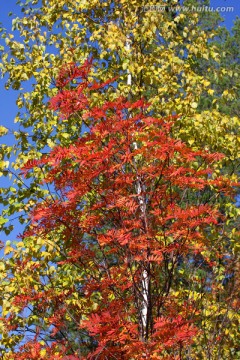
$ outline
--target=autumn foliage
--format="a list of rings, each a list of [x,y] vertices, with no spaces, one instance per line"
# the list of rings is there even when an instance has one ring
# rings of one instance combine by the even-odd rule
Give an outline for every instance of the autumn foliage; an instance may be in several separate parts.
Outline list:
[[[186,268],[208,268],[210,275],[218,260],[223,258],[220,247],[215,245],[214,234],[222,232],[225,217],[215,204],[218,197],[233,196],[233,184],[223,176],[212,177],[212,166],[222,158],[221,154],[191,148],[180,140],[173,137],[171,129],[179,114],[156,119],[143,99],[133,102],[122,97],[111,102],[104,100],[104,89],[113,79],[103,84],[89,82],[88,77],[92,61],[87,61],[82,67],[72,64],[63,68],[56,81],[59,91],[50,101],[50,107],[59,113],[59,121],[65,121],[75,116],[80,116],[88,130],[68,146],[57,146],[41,159],[28,161],[22,170],[26,177],[28,172],[39,166],[45,174],[44,186],[53,188],[52,196],[37,204],[31,214],[29,227],[22,237],[24,242],[31,238],[48,242],[53,236],[59,249],[57,258],[51,260],[55,270],[61,274],[74,267],[78,276],[73,279],[69,287],[51,287],[48,280],[42,281],[43,286],[27,287],[13,297],[12,303],[26,313],[28,307],[38,310],[43,319],[34,329],[34,339],[15,349],[8,359],[182,359],[182,354],[195,343],[198,335],[202,333],[202,298],[215,296],[217,290],[213,278],[205,279],[203,283],[192,274],[186,274]],[[95,91],[102,91],[102,106],[92,105],[91,98]],[[73,346],[74,340],[60,334],[71,333],[73,327],[81,339]],[[17,331],[18,325],[11,328],[11,316],[4,320],[9,331]],[[19,259],[15,271],[19,273],[25,266],[24,259]],[[195,281],[199,288],[190,294],[189,281]],[[30,272],[37,274],[40,268],[33,263]],[[51,334],[47,340],[43,337],[47,330]],[[42,275],[34,275],[39,282]]]

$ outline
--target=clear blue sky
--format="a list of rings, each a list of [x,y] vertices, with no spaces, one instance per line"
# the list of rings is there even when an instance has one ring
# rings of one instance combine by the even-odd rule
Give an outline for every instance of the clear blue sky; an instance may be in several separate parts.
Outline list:
[[[4,88],[4,81],[0,79],[0,125],[4,125],[11,129],[17,128],[15,123],[14,125],[14,118],[17,112],[17,108],[15,103],[17,96],[17,91],[6,91]],[[233,11],[229,12],[221,12],[222,17],[223,16],[226,27],[230,29],[232,27],[234,19],[238,16],[240,16],[240,0],[211,0],[210,5],[215,8],[220,7],[234,7]],[[16,4],[16,0],[1,0],[0,9],[0,23],[7,29],[11,30],[11,23],[12,19],[8,17],[8,13],[11,12],[17,16],[21,16],[20,9]],[[13,137],[5,137],[4,142],[11,144],[13,141]],[[6,180],[2,178],[0,181],[1,186],[6,186]]]

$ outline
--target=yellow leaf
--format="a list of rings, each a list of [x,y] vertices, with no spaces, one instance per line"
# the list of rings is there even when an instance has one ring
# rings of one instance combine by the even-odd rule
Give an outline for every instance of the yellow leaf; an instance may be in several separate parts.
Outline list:
[[[192,108],[195,109],[199,106],[198,105],[197,102],[192,102],[191,105]]]
[[[212,89],[208,89],[208,93],[209,95],[213,95],[214,94],[214,90]]]
[[[8,255],[10,253],[14,250],[11,246],[6,246],[4,251],[4,255]]]
[[[0,136],[6,135],[8,131],[8,129],[3,126],[0,126]]]

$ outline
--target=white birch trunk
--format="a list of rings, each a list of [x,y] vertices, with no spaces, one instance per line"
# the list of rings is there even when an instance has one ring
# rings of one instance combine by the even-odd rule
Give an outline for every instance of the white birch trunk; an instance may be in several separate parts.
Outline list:
[[[144,339],[146,338],[147,328],[148,308],[148,304],[149,298],[148,300],[149,284],[149,278],[147,270],[143,270],[141,278],[142,286],[142,299],[141,314],[140,314],[142,326],[142,338]],[[136,189],[137,193],[139,196],[138,198],[142,215],[143,219],[145,217],[146,205],[144,199],[142,195],[142,188],[140,180],[137,175]],[[131,86],[132,84],[132,77],[130,72],[128,68],[127,71],[127,85]],[[126,49],[130,51],[130,41],[131,40],[127,39],[126,44]],[[133,144],[134,149],[138,149],[136,141]]]

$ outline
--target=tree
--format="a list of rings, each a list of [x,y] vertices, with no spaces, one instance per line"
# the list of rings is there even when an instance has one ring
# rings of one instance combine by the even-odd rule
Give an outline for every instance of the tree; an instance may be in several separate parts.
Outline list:
[[[69,146],[58,146],[39,160],[29,160],[22,170],[25,174],[35,167],[40,167],[45,175],[44,183],[53,184],[56,196],[38,203],[32,211],[30,225],[23,236],[24,246],[32,244],[37,253],[37,245],[49,247],[49,240],[54,239],[53,253],[47,260],[55,263],[47,271],[46,255],[29,253],[12,250],[14,263],[14,277],[8,280],[12,296],[3,306],[8,315],[4,320],[6,329],[22,336],[24,327],[34,332],[34,339],[7,355],[5,359],[35,359],[48,357],[61,358],[70,353],[77,358],[158,359],[188,356],[195,337],[202,328],[204,296],[209,292],[208,301],[214,301],[217,284],[212,278],[208,285],[207,279],[193,290],[181,277],[191,258],[200,269],[203,262],[213,272],[218,260],[222,256],[210,234],[224,228],[223,216],[216,207],[216,198],[221,194],[230,197],[234,183],[222,176],[212,179],[211,165],[222,158],[221,154],[193,150],[170,134],[175,117],[154,118],[143,100],[132,102],[119,98],[111,102],[103,100],[102,107],[91,105],[93,93],[109,83],[88,83],[89,62],[80,68],[72,64],[65,67],[57,80],[61,90],[51,99],[51,108],[60,111],[61,119],[67,119],[77,113],[89,127],[89,131]],[[75,330],[81,337],[72,339],[68,337],[68,321],[76,326]],[[143,321],[142,309],[147,302],[146,321]],[[145,270],[148,277],[147,288],[142,277]],[[91,339],[91,344],[86,351],[84,342]],[[23,316],[25,308],[29,310],[27,316]],[[137,184],[141,187],[141,192],[137,192]],[[49,349],[51,338],[55,342]],[[71,80],[75,84],[68,89]],[[17,281],[19,287],[14,295]],[[27,282],[24,272],[28,273]]]
[[[151,104],[149,109],[156,118],[168,117],[175,113],[179,115],[172,126],[171,131],[173,136],[197,149],[207,148],[214,152],[222,152],[226,156],[214,166],[213,178],[224,172],[232,181],[236,178],[239,141],[236,130],[240,120],[235,116],[224,115],[218,108],[222,89],[213,94],[212,75],[219,77],[224,71],[218,69],[219,56],[215,44],[209,41],[212,35],[202,27],[202,14],[174,14],[155,12],[144,12],[137,1],[129,3],[122,0],[118,2],[105,2],[93,1],[89,4],[79,1],[27,1],[23,8],[23,18],[13,20],[13,29],[21,34],[21,38],[14,38],[14,34],[3,33],[7,48],[2,53],[2,71],[8,78],[7,86],[18,89],[30,79],[31,91],[25,89],[18,99],[19,113],[17,117],[20,130],[15,132],[17,143],[14,148],[2,145],[1,153],[3,160],[1,164],[3,174],[15,177],[15,185],[2,190],[2,203],[9,206],[1,219],[2,226],[8,234],[12,228],[12,223],[6,222],[8,218],[19,216],[21,222],[27,224],[24,219],[39,200],[49,202],[55,191],[50,187],[40,185],[47,175],[40,167],[27,174],[27,180],[19,174],[20,168],[30,159],[40,159],[43,153],[58,145],[64,148],[73,144],[84,130],[83,118],[78,113],[69,115],[68,121],[59,121],[53,110],[46,106],[46,102],[59,91],[59,85],[55,80],[60,70],[70,63],[82,63],[91,53],[94,57],[94,64],[90,77],[102,82],[117,76],[114,93],[110,87],[103,93],[106,99],[113,101],[123,95],[133,102],[143,97]],[[203,289],[207,289],[210,279],[218,280],[219,299],[208,300],[204,290],[204,305],[208,312],[204,326],[204,331],[196,353],[196,357],[207,356],[211,358],[218,357],[213,351],[223,351],[221,357],[226,358],[232,356],[231,352],[235,347],[235,313],[229,315],[228,303],[234,283],[233,273],[237,247],[236,241],[239,234],[235,230],[238,211],[232,203],[219,196],[216,200],[220,210],[228,218],[224,233],[214,232],[209,236],[213,239],[219,238],[219,250],[227,254],[212,271],[207,265],[201,268],[202,273],[196,272],[197,260],[193,262],[191,258],[180,271],[184,270],[185,284],[190,289],[192,285],[191,277],[193,272],[202,285]],[[2,277],[15,278],[15,288],[7,280],[2,287],[5,310],[4,317],[8,313],[7,302],[9,296],[17,296],[20,291],[16,281],[22,284],[22,278],[26,283],[25,288],[32,288],[37,281],[47,276],[51,283],[58,279],[56,287],[67,290],[79,276],[77,269],[73,266],[57,269],[52,266],[61,255],[59,247],[54,247],[57,241],[62,241],[61,233],[56,233],[47,240],[39,238],[38,243],[30,237],[19,243],[14,256],[19,260],[23,255],[27,265],[25,271],[15,268],[13,258],[2,264]],[[74,321],[69,320],[61,338],[72,328],[72,335],[81,342],[82,349],[84,340],[87,350],[95,345],[85,332],[76,328]],[[89,100],[92,106],[100,106],[105,102],[100,92],[93,92]],[[19,336],[16,332],[14,338],[4,334],[3,346],[7,348],[15,345]],[[37,326],[42,317],[33,313],[27,325],[29,335],[32,326]],[[132,72],[133,83],[130,90],[126,82],[128,68]],[[210,106],[202,108],[202,97],[212,97]],[[9,166],[7,157],[12,157],[13,152],[18,154],[13,166]],[[202,73],[200,64],[208,60],[208,70]],[[223,324],[223,320],[229,333],[225,333],[224,327],[218,328],[215,324]],[[126,49],[125,44],[128,38],[131,42],[131,51]],[[11,244],[7,243],[5,250],[6,256],[11,249]],[[221,286],[224,279],[228,279],[228,286]],[[222,343],[216,341],[220,331]],[[183,281],[180,274],[178,282]],[[206,200],[212,196],[208,193]]]
[[[221,54],[218,65],[211,59],[203,59],[198,62],[197,67],[200,74],[203,75],[206,68],[212,68],[212,72],[209,79],[214,93],[218,98],[217,105],[220,112],[234,117],[235,116],[239,117],[239,75],[239,20],[237,17],[231,32],[222,26],[216,29],[216,35],[213,41],[219,54]],[[202,94],[201,103],[202,109],[211,109],[213,97],[207,93]],[[209,22],[205,25],[209,30]]]
[[[210,15],[200,13],[200,21],[197,14],[192,13],[188,14],[182,13],[171,19],[168,14],[159,12],[144,12],[137,2],[132,2],[130,6],[125,0],[114,4],[110,2],[100,3],[96,1],[86,5],[70,1],[26,1],[22,8],[24,17],[13,19],[13,30],[18,31],[24,41],[14,39],[14,34],[3,33],[7,48],[2,53],[2,71],[8,78],[7,85],[19,90],[29,79],[33,90],[26,89],[20,95],[17,103],[20,110],[16,120],[19,124],[19,131],[15,132],[17,143],[14,149],[8,146],[2,147],[2,158],[10,157],[17,147],[20,154],[15,168],[26,159],[39,157],[43,149],[57,143],[65,144],[78,134],[76,130],[81,124],[74,121],[59,124],[56,117],[50,110],[46,110],[45,102],[57,91],[53,81],[62,65],[74,61],[82,63],[91,53],[95,59],[96,70],[94,76],[103,81],[108,77],[118,76],[118,91],[110,96],[128,95],[130,87],[126,85],[127,68],[133,75],[133,83],[131,89],[131,98],[137,99],[144,95],[150,101],[156,115],[169,115],[173,110],[182,114],[175,126],[177,136],[200,148],[207,146],[212,150],[222,152],[227,155],[226,161],[231,173],[236,171],[232,164],[238,157],[239,141],[235,135],[238,124],[238,118],[225,116],[218,111],[219,93],[210,100],[211,109],[201,113],[193,123],[191,116],[201,108],[202,97],[213,93],[211,86],[214,76],[219,79],[222,70],[226,74],[226,69],[217,70],[219,56],[213,43],[209,43],[209,38],[215,34],[202,29],[202,17]],[[15,191],[3,190],[5,197],[1,200],[7,204],[6,197],[12,201],[8,216],[15,214],[21,208],[36,201],[39,196],[44,196],[35,175],[30,189],[24,187],[20,180],[17,185],[17,193],[21,192],[23,201],[15,202]],[[209,71],[201,71],[198,76],[199,62],[203,63],[204,59],[210,62],[206,64]],[[126,50],[125,46],[127,35],[132,43],[131,52]],[[6,174],[5,163],[2,163],[3,174]]]

